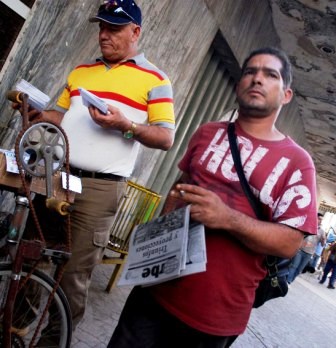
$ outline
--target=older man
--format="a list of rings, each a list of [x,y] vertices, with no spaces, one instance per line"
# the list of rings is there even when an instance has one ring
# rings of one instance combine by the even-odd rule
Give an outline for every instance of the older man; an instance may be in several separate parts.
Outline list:
[[[152,64],[138,50],[138,41],[140,36],[142,20],[141,10],[133,0],[106,1],[100,6],[97,14],[89,20],[99,24],[99,43],[102,56],[94,61],[77,66],[69,75],[64,89],[58,100],[54,110],[39,112],[33,109],[29,113],[30,120],[52,121],[61,125],[69,139],[71,173],[82,178],[82,193],[77,195],[71,217],[72,241],[72,256],[66,267],[61,284],[69,301],[75,327],[84,314],[92,270],[100,261],[109,239],[109,231],[112,225],[117,206],[126,186],[126,180],[132,173],[137,157],[140,144],[156,149],[167,150],[172,146],[174,137],[174,123],[173,98],[171,84],[167,75]],[[88,90],[108,103],[108,111],[106,115],[93,106],[85,107],[80,96],[79,87]],[[46,215],[40,206],[39,216]],[[47,218],[46,228],[50,228]]]

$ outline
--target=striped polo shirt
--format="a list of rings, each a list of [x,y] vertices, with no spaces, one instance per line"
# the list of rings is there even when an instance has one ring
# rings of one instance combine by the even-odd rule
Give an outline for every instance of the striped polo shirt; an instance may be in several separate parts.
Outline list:
[[[109,129],[104,129],[93,122],[87,108],[83,104],[78,88],[84,88],[102,99],[107,103],[120,109],[125,116],[132,121],[139,124],[158,125],[169,128],[174,130],[175,125],[172,88],[169,80],[165,73],[160,70],[146,59],[142,53],[111,68],[100,57],[95,63],[77,66],[68,76],[67,84],[58,100],[56,109],[65,113],[61,125],[69,138],[70,156],[70,164],[75,167],[87,170],[114,174],[128,177],[132,173],[139,149],[140,142],[130,139],[125,139],[120,131]]]

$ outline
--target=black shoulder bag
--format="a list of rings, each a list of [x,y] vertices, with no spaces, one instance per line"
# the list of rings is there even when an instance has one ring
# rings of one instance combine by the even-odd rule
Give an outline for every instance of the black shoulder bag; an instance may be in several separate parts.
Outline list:
[[[290,259],[285,259],[273,256],[267,255],[265,259],[265,265],[267,269],[267,274],[265,278],[261,280],[255,294],[255,300],[253,306],[255,308],[262,306],[267,301],[279,297],[284,297],[288,291],[287,277],[289,270]],[[264,220],[260,203],[252,192],[244,174],[236,139],[234,123],[230,122],[228,126],[228,135],[231,152],[238,177],[245,194],[256,215],[260,220]]]

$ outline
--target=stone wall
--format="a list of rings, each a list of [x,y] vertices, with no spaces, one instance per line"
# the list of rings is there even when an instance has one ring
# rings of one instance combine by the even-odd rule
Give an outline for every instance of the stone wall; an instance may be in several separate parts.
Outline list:
[[[183,102],[187,97],[199,69],[218,31],[222,33],[239,64],[250,50],[262,46],[280,44],[272,24],[271,9],[267,0],[185,0],[181,1],[163,0],[138,0],[138,4],[142,7],[144,17],[140,47],[145,53],[148,59],[158,66],[170,76],[174,89],[175,109],[177,118],[181,117],[180,112]],[[96,0],[42,0],[37,0],[13,50],[1,74],[0,117],[0,141],[3,147],[11,147],[19,123],[11,121],[17,119],[4,96],[6,90],[11,89],[19,78],[24,78],[52,97],[52,105],[65,84],[67,73],[77,64],[90,60],[100,54],[97,41],[98,26],[88,22],[88,17],[95,13],[100,1]],[[146,183],[158,157],[163,153],[157,150],[143,149],[141,155],[144,160],[139,160],[133,176],[141,185]],[[291,118],[292,113],[284,116],[286,120]],[[281,122],[284,129],[288,122]]]

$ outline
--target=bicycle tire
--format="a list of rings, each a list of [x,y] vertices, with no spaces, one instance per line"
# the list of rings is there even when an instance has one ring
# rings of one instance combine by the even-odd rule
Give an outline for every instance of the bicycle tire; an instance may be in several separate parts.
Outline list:
[[[55,282],[51,277],[37,269],[33,271],[29,280],[17,296],[15,303],[15,309],[13,315],[11,348],[16,348],[29,347],[30,343],[42,314],[47,300],[54,287]],[[54,295],[49,312],[43,322],[41,330],[36,339],[34,345],[40,340],[44,342],[48,342],[48,347],[55,347],[66,348],[70,347],[72,332],[72,323],[70,307],[64,293],[59,286]],[[5,319],[3,313],[4,304],[7,294],[9,282],[11,275],[11,262],[0,263],[0,336],[2,331],[2,324]],[[21,279],[31,272],[31,266],[24,264],[21,274]],[[54,325],[52,330],[49,330],[49,319],[55,324],[55,318],[57,318],[57,325]]]

